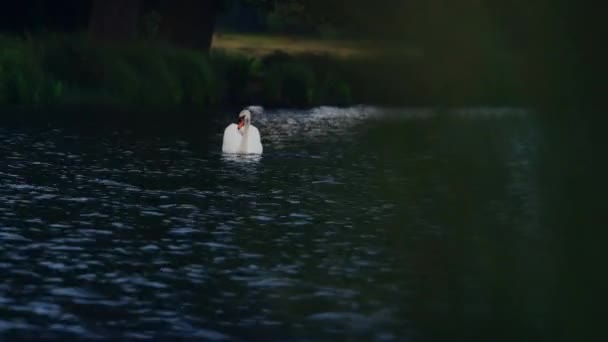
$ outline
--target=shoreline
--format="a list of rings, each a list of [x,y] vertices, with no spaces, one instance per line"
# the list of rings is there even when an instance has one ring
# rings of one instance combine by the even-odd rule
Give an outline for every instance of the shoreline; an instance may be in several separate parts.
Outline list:
[[[500,69],[476,70],[463,79],[434,70],[432,61],[405,51],[401,53],[380,50],[373,55],[343,56],[309,53],[290,54],[279,49],[262,57],[237,51],[214,49],[208,54],[144,42],[122,45],[100,44],[81,36],[36,37],[28,39],[0,36],[3,50],[0,54],[0,105],[15,105],[61,107],[85,106],[97,107],[100,102],[106,106],[124,108],[161,108],[171,109],[195,106],[204,107],[261,104],[267,107],[287,107],[304,108],[322,105],[349,106],[359,103],[382,106],[461,105],[500,105],[519,104],[526,100],[523,86],[518,74],[505,72],[518,67],[516,61],[509,61]]]

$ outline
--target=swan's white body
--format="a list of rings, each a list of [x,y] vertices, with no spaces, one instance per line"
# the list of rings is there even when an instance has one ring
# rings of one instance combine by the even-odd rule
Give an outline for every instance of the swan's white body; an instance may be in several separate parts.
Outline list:
[[[239,125],[233,123],[226,127],[224,133],[222,150],[224,153],[239,154],[262,154],[263,150],[259,131],[256,127],[250,124],[251,120],[251,112],[248,110],[244,110],[239,115],[239,120],[244,120],[239,129]]]

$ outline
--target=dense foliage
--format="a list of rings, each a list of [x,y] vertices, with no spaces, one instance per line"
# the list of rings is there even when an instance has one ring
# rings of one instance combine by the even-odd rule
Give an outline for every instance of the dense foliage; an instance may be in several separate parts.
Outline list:
[[[1,43],[4,47],[0,52],[0,104],[103,103],[146,105],[200,105],[262,103],[268,106],[346,105],[355,103],[424,105],[429,104],[512,104],[520,100],[521,83],[517,73],[504,73],[504,66],[514,67],[514,61],[510,60],[499,66],[478,66],[478,70],[464,75],[436,74],[426,59],[396,54],[383,54],[342,57],[309,54],[291,55],[279,52],[261,57],[257,57],[214,50],[210,54],[184,49],[169,48],[163,45],[144,43],[124,45],[101,44],[81,36],[55,35],[33,39],[3,38]]]
[[[74,33],[88,30],[92,1],[45,0],[9,1],[0,12],[0,30],[19,34],[23,39],[4,39],[0,53],[0,102],[5,103],[35,103],[73,101],[159,102],[177,104],[230,103],[246,102],[252,99],[270,104],[301,105],[364,102],[391,104],[463,103],[468,104],[513,104],[526,100],[523,95],[551,103],[551,99],[586,98],[591,94],[600,95],[601,87],[595,64],[601,64],[602,56],[593,52],[600,20],[586,20],[594,14],[591,7],[570,5],[567,0],[528,2],[520,1],[504,2],[489,0],[370,1],[356,0],[213,0],[213,16],[192,16],[187,22],[182,18],[197,1],[132,0],[141,4],[137,26],[138,36],[126,46],[108,46],[93,42],[91,37],[34,39],[26,38],[46,32],[68,31]],[[294,26],[313,28],[316,33],[337,30],[344,34],[397,44],[406,43],[420,48],[424,55],[418,60],[392,53],[370,58],[340,58],[313,56],[294,56],[265,63],[258,58],[215,53],[205,56],[179,47],[207,50],[213,25],[200,26],[205,38],[188,32],[189,24],[215,20],[218,13],[229,13],[238,4],[248,4],[280,29]],[[173,51],[157,46],[159,42],[178,46]],[[167,30],[166,17],[175,17]],[[594,94],[580,84],[593,85]],[[102,4],[121,3],[117,1],[97,1]],[[124,36],[119,31],[105,37]],[[180,33],[171,37],[167,31]]]

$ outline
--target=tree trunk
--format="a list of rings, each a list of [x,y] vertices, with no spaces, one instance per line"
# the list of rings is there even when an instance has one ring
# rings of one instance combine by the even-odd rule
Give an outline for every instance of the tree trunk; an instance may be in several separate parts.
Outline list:
[[[194,49],[207,52],[211,46],[216,18],[219,8],[219,0],[166,0],[161,3],[162,22],[161,23],[161,36],[175,46],[185,48]]]
[[[137,23],[141,4],[141,0],[93,0],[89,29],[92,35],[99,39],[110,41],[128,41],[136,38],[137,30]]]

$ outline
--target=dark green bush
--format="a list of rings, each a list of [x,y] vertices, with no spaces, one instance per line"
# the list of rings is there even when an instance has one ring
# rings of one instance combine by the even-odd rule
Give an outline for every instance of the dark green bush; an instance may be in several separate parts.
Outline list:
[[[240,105],[254,103],[272,106],[348,105],[354,103],[410,105],[448,104],[467,105],[515,103],[521,97],[523,84],[517,72],[518,67],[511,57],[503,54],[481,58],[474,71],[451,68],[452,62],[443,67],[437,61],[440,56],[419,58],[397,53],[372,54],[341,58],[324,55],[290,55],[283,52],[277,52],[262,58],[216,51],[209,54],[146,43],[125,46],[97,43],[85,36],[54,35],[27,40],[0,36],[0,103],[19,104],[72,103],[135,105],[193,105],[200,106],[212,104]]]
[[[327,55],[309,54],[305,54],[295,58],[290,58],[291,62],[306,66],[312,69],[315,76],[314,94],[312,103],[318,105],[324,104],[331,105],[347,105],[353,103],[353,96],[349,78],[352,71],[344,67],[348,65],[348,60],[343,58],[333,58]],[[286,57],[277,54],[272,59],[281,59]]]
[[[195,104],[198,105],[220,102],[219,93],[214,85],[214,79],[212,71],[208,61],[202,54],[190,51],[175,50],[167,52],[165,57],[170,69],[178,83],[181,89],[182,99],[182,104],[191,105]]]
[[[221,51],[213,51],[209,57],[209,61],[214,73],[214,83],[221,99],[232,99],[233,102],[240,103],[245,103],[252,99],[254,91],[254,83],[260,76],[261,69],[255,58],[244,55],[235,54],[231,54]]]
[[[18,104],[25,103],[39,103],[45,100],[45,97],[52,94],[52,92],[48,92],[50,85],[46,79],[36,54],[30,46],[26,48],[7,48],[0,50],[0,103]]]
[[[293,61],[295,62],[283,62],[269,65],[264,69],[263,84],[263,91],[264,99],[274,104],[300,106],[312,104],[314,97],[315,75],[312,69],[306,65]]]
[[[323,77],[317,89],[314,102],[318,104],[345,105],[352,104],[353,101],[351,89],[348,83],[340,76],[336,73],[332,72],[327,72]]]
[[[124,56],[114,49],[97,46],[84,39],[73,38],[69,39],[58,38],[46,41],[43,50],[43,68],[49,77],[59,81],[65,85],[64,100],[71,101],[99,101],[130,102],[137,98],[139,91],[140,80],[136,72],[127,61]]]
[[[170,69],[170,64],[167,58],[164,58],[161,52],[154,49],[130,48],[121,52],[125,61],[126,61],[125,70],[131,70],[134,77],[132,84],[130,79],[123,83],[121,79],[115,80],[115,84],[118,86],[117,90],[124,94],[132,94],[122,86],[131,85],[137,97],[135,102],[146,104],[180,104],[183,100],[183,90],[178,76],[175,71]],[[131,75],[123,74],[123,78]]]

